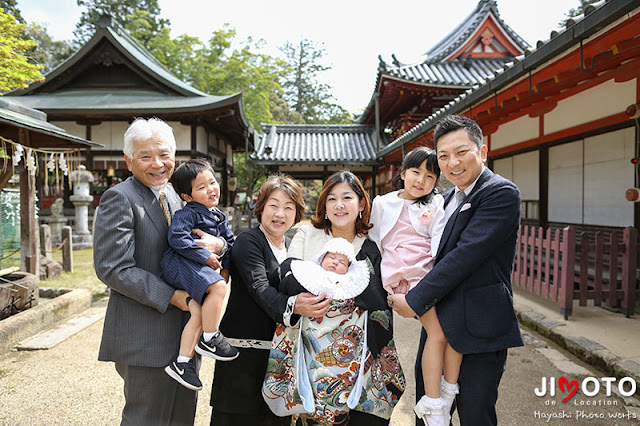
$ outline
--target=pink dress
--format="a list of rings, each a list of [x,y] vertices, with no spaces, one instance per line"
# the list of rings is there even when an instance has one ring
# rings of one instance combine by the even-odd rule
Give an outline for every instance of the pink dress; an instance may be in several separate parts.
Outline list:
[[[418,234],[412,225],[409,217],[408,206],[415,202],[411,200],[404,200],[402,210],[398,219],[393,227],[382,240],[381,244],[384,251],[381,264],[381,271],[383,286],[390,294],[400,293],[405,294],[417,284],[432,268],[431,238]],[[408,280],[409,286],[399,286],[401,280]],[[423,223],[427,228],[430,224]]]

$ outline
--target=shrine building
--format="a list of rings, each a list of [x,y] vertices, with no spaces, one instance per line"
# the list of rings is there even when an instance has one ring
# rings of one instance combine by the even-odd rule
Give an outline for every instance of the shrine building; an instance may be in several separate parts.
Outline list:
[[[103,16],[93,37],[71,57],[45,76],[45,80],[3,96],[7,101],[44,112],[51,123],[80,138],[102,144],[103,148],[93,147],[84,151],[82,161],[94,175],[95,206],[99,201],[100,194],[110,186],[125,179],[129,174],[122,153],[124,132],[136,117],[157,117],[165,121],[173,128],[177,146],[176,163],[192,158],[205,157],[212,163],[221,187],[221,205],[228,205],[231,194],[235,189],[232,152],[253,150],[255,134],[244,114],[241,93],[227,96],[215,96],[204,93],[190,86],[173,75],[109,16]],[[42,208],[47,209],[54,199],[63,195],[51,188],[46,196],[41,189]]]

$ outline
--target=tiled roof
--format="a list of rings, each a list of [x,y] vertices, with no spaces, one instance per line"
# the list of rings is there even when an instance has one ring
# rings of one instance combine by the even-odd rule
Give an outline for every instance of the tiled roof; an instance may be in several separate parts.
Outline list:
[[[33,83],[27,88],[13,91],[2,97],[27,107],[39,109],[50,114],[71,114],[75,115],[94,114],[100,118],[157,114],[191,114],[215,124],[217,132],[229,139],[230,143],[238,147],[244,147],[247,130],[251,140],[255,133],[246,117],[242,104],[242,93],[223,96],[213,96],[196,89],[174,75],[166,68],[109,16],[102,16],[94,36],[72,56],[46,75],[44,81]],[[123,87],[111,88],[111,81],[94,86],[85,84],[82,78],[88,64],[99,64],[105,71],[112,63],[123,64],[139,79],[148,82],[143,84],[133,83],[137,88],[128,88],[131,82],[125,80]],[[114,81],[119,79],[121,74],[114,74]],[[83,83],[78,85],[72,84],[79,80]]]
[[[207,107],[214,108],[238,103],[240,95],[218,96],[207,95],[203,96],[184,96],[164,94],[152,91],[136,90],[84,90],[63,90],[53,93],[40,94],[23,96],[14,96],[6,95],[2,97],[28,107],[54,112],[84,111],[91,112],[113,112],[135,110],[143,110],[147,113],[177,111],[187,111],[191,109],[199,112]]]
[[[119,25],[114,20],[105,28],[111,35],[128,53],[132,55],[135,60],[143,65],[146,69],[154,74],[161,79],[166,81],[185,92],[184,94],[188,96],[207,96],[207,94],[196,89],[181,80],[171,73],[166,68]]]
[[[37,133],[53,137],[61,141],[67,146],[73,146],[77,144],[83,147],[102,147],[103,145],[83,139],[70,134],[61,128],[47,122],[47,115],[43,112],[15,104],[3,98],[0,98],[0,123],[4,123],[29,130]]]
[[[471,58],[462,60],[453,60],[435,63],[424,63],[388,69],[386,74],[393,77],[397,77],[405,80],[420,83],[424,83],[435,86],[441,86],[470,87],[474,85],[481,84],[490,76],[494,76],[494,71],[503,67],[505,62],[503,58],[489,59],[478,59]]]
[[[352,163],[363,164],[376,162],[376,151],[375,130],[374,126],[358,125],[275,125],[263,124],[264,131],[251,159],[260,164],[288,164],[313,162],[315,164],[347,164]]]
[[[586,7],[585,14],[569,19],[564,29],[557,31],[553,29],[549,39],[537,41],[535,48],[527,49],[524,54],[498,68],[495,73],[488,77],[486,83],[469,89],[401,136],[379,150],[379,155],[384,156],[398,149],[432,130],[439,120],[450,114],[461,114],[475,103],[491,95],[526,75],[529,70],[537,68],[560,55],[579,45],[580,41],[588,38],[621,17],[638,8],[637,0],[602,0]]]
[[[462,46],[467,40],[478,28],[486,18],[488,14],[492,14],[515,44],[523,51],[529,47],[528,43],[523,39],[504,22],[499,16],[496,0],[480,0],[475,10],[469,15],[453,30],[440,41],[425,53],[427,62],[434,62],[443,60]]]
[[[43,87],[46,87],[57,78],[65,74],[92,52],[105,38],[123,55],[146,74],[159,82],[176,94],[184,96],[208,96],[207,94],[196,89],[179,79],[170,72],[142,46],[132,37],[112,18],[108,16],[103,16],[93,37],[74,54],[47,74],[44,81],[30,84],[28,88],[11,91],[10,95],[28,95],[41,92]]]

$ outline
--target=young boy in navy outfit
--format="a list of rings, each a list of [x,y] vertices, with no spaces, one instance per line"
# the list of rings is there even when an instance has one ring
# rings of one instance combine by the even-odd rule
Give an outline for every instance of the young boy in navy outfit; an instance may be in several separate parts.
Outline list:
[[[234,237],[223,212],[216,208],[219,202],[220,189],[211,166],[205,159],[194,159],[181,164],[174,172],[170,181],[176,191],[187,203],[183,208],[175,212],[172,218],[168,234],[169,247],[165,253],[161,264],[165,281],[177,288],[185,290],[189,293],[188,306],[191,316],[182,333],[178,358],[165,368],[166,373],[187,388],[194,390],[202,390],[202,384],[198,376],[193,358],[196,353],[222,361],[229,361],[238,357],[238,350],[230,345],[218,330],[229,272],[228,268],[229,256],[223,256],[233,244]],[[194,229],[199,229],[207,233],[225,240],[227,245],[220,257],[195,244]]]

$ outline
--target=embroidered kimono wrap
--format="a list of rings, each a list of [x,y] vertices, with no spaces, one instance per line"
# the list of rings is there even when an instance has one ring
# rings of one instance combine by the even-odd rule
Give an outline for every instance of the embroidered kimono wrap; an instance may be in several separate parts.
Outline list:
[[[328,313],[318,320],[302,317],[292,328],[278,324],[273,340],[263,387],[263,397],[273,412],[278,416],[296,415],[324,425],[340,423],[347,418],[349,410],[357,410],[388,419],[405,388],[405,381],[391,334],[389,317],[391,313],[386,305],[386,294],[382,288],[376,289],[370,279],[368,261],[354,261],[345,275],[326,271],[314,262],[289,259],[281,265],[281,282],[279,290],[291,296],[306,291],[316,294],[325,294],[332,299]]]

